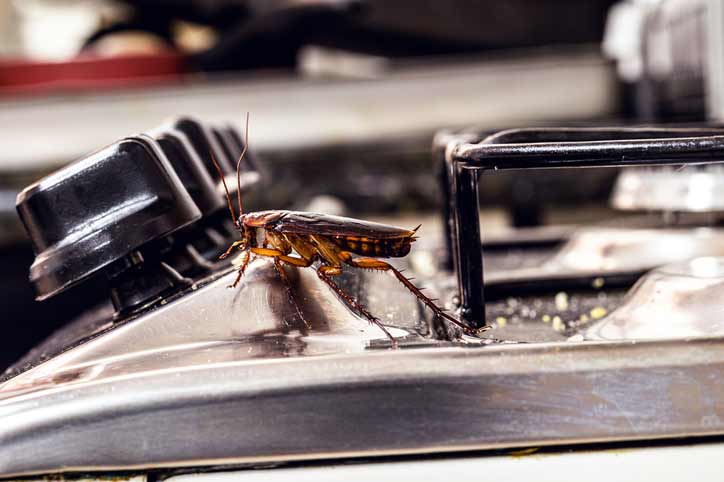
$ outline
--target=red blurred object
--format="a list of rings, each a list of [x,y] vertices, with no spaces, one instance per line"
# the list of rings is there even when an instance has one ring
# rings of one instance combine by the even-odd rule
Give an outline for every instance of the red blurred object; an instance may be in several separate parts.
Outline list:
[[[0,60],[0,96],[43,94],[56,92],[141,87],[179,82],[183,74],[189,72],[187,57],[176,53],[160,53],[151,55],[129,55],[109,57],[102,57],[83,55],[66,62],[37,62],[18,60]]]

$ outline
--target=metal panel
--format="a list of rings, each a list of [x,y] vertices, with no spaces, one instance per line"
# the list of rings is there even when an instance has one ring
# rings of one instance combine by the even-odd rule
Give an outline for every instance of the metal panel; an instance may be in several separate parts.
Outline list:
[[[311,271],[299,271],[307,298],[304,309],[316,310],[314,330],[306,336],[284,320],[290,309],[283,287],[268,266],[254,268],[243,289],[234,294],[224,289],[234,274],[227,275],[164,307],[122,325],[0,385],[0,473],[4,475],[53,472],[190,466],[432,452],[724,434],[724,385],[716,382],[724,368],[724,338],[641,342],[603,342],[482,345],[426,341],[417,337],[409,316],[414,310],[403,305],[398,313],[378,313],[395,325],[395,336],[411,333],[407,348],[388,350],[380,335],[343,308]],[[369,306],[372,311],[385,306],[382,300]],[[379,289],[391,292],[390,285],[380,284]]]

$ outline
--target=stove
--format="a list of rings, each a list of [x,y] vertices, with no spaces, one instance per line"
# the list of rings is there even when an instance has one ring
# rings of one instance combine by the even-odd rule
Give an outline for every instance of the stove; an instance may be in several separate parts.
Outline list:
[[[700,166],[721,160],[724,136],[718,127],[519,128],[496,131],[445,131],[437,134],[432,148],[443,198],[440,233],[422,236],[409,256],[394,263],[412,273],[432,297],[472,326],[489,329],[474,337],[435,317],[390,276],[353,270],[340,279],[340,286],[378,316],[400,344],[395,350],[383,333],[347,306],[309,269],[286,270],[309,327],[300,319],[271,263],[253,261],[237,290],[226,288],[236,278],[235,265],[217,258],[235,237],[222,193],[222,180],[236,186],[233,165],[244,144],[239,130],[182,116],[149,131],[117,141],[26,188],[18,198],[18,210],[37,252],[30,274],[41,299],[89,282],[103,287],[105,295],[89,302],[87,310],[4,374],[0,386],[0,473],[5,476],[45,473],[248,466],[305,461],[714,436],[724,434],[721,386],[715,382],[724,365],[724,325],[719,317],[718,296],[724,275],[718,207],[680,202],[672,219],[670,199],[658,215],[656,189],[633,189],[637,166],[686,166],[658,173],[687,188],[672,191],[671,198],[689,198],[687,192],[712,199],[720,182],[720,169]],[[650,212],[597,225],[529,228],[489,236],[479,210],[479,186],[503,170],[580,169],[596,166],[626,166],[614,195],[614,206]],[[262,159],[251,156],[243,166],[240,188],[245,197],[271,181]]]

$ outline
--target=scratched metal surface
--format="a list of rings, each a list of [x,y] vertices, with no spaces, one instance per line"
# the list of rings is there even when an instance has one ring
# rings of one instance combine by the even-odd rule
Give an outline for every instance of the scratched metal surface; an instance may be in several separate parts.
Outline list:
[[[284,289],[268,264],[260,262],[251,270],[243,288],[233,293],[225,288],[234,274],[227,274],[166,305],[77,346],[0,385],[0,475],[209,465],[469,450],[475,449],[724,434],[724,386],[714,382],[724,368],[724,338],[645,341],[500,344],[452,343],[427,339],[415,299],[391,312],[385,297],[399,295],[395,281],[383,275],[359,284],[372,287],[366,295],[348,279],[348,287],[391,325],[393,333],[403,337],[400,350],[391,350],[382,334],[346,309],[311,270],[301,270],[296,281],[312,330],[297,321]]]

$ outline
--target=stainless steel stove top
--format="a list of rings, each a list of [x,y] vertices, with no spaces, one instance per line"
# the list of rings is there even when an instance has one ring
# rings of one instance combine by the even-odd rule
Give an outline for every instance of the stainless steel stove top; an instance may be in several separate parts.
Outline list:
[[[724,394],[715,380],[724,366],[724,341],[718,330],[681,333],[680,324],[668,339],[650,340],[619,335],[617,341],[586,341],[589,336],[550,337],[559,334],[556,322],[527,321],[496,322],[489,335],[505,340],[526,333],[524,343],[466,338],[448,342],[431,336],[418,305],[384,276],[354,276],[347,281],[355,294],[384,319],[395,336],[401,337],[400,349],[392,350],[384,335],[345,308],[312,272],[301,270],[294,286],[304,297],[303,310],[312,323],[311,331],[296,321],[282,284],[269,263],[257,262],[238,291],[226,290],[234,272],[200,283],[149,312],[114,325],[101,323],[93,337],[0,384],[1,464],[3,475],[33,473],[260,463],[350,457],[698,436],[723,433],[719,406]],[[659,326],[675,322],[675,313],[662,311],[656,319]],[[601,320],[615,327],[621,311]],[[566,303],[582,303],[571,293]],[[536,306],[523,298],[516,301],[524,306]],[[552,302],[562,308],[559,293]]]
[[[236,274],[225,267],[144,312],[115,323],[108,304],[78,323],[76,337],[62,353],[37,353],[25,370],[0,384],[0,416],[2,420],[0,466],[4,475],[68,471],[77,472],[222,465],[473,450],[715,435],[724,432],[719,406],[724,394],[714,381],[724,366],[724,341],[718,324],[686,324],[680,313],[711,309],[684,294],[693,284],[680,278],[695,277],[695,291],[716,289],[716,264],[705,257],[686,268],[665,268],[642,281],[625,302],[625,289],[605,287],[507,297],[486,306],[493,326],[481,340],[465,336],[450,339],[403,288],[382,273],[354,272],[345,277],[343,286],[382,319],[401,344],[395,351],[381,332],[347,309],[310,270],[289,270],[311,330],[300,323],[270,262],[254,262],[238,291],[226,288]],[[449,304],[456,289],[451,276],[437,271],[421,280]],[[663,282],[682,300],[671,306],[645,298]],[[418,264],[434,258],[434,243],[423,243],[413,261]],[[548,249],[550,261],[564,248]],[[653,301],[656,312],[643,311]]]
[[[530,229],[467,244],[452,236],[454,253],[472,246],[485,257],[484,318],[491,329],[474,338],[434,317],[390,276],[354,270],[340,278],[343,288],[379,317],[400,344],[396,350],[382,332],[347,307],[310,269],[287,269],[308,327],[298,316],[274,267],[263,259],[253,262],[238,289],[226,289],[236,276],[233,265],[215,259],[232,237],[223,203],[200,203],[227,175],[193,177],[204,165],[203,147],[196,157],[173,155],[150,136],[127,138],[27,189],[19,199],[19,209],[39,252],[31,274],[45,297],[77,284],[106,280],[111,294],[5,374],[0,387],[0,475],[10,475],[281,463],[290,461],[680,438],[724,434],[723,392],[716,380],[724,362],[724,339],[716,305],[721,275],[720,227],[663,222],[605,226]],[[398,261],[449,310],[465,304],[465,270],[450,271],[442,263],[447,229],[425,234],[410,257]],[[131,184],[138,190],[76,190],[71,180],[92,181],[130,161],[141,167],[133,175],[153,182]],[[60,190],[67,202],[53,213],[64,222],[39,224],[41,209]],[[103,239],[109,232],[129,243],[130,253],[116,242],[85,250],[73,249],[76,240]],[[652,130],[634,132],[634,143],[671,146],[671,138]],[[184,150],[211,139],[215,129],[190,128]],[[721,140],[705,131],[685,146]],[[90,224],[72,208],[76,200],[96,222]],[[132,219],[143,231],[117,231]],[[164,177],[178,163],[195,168]],[[615,135],[618,129],[602,129],[594,135]],[[113,218],[94,214],[111,206]],[[241,151],[241,144],[230,142],[225,149]],[[128,203],[128,192],[144,203]]]

